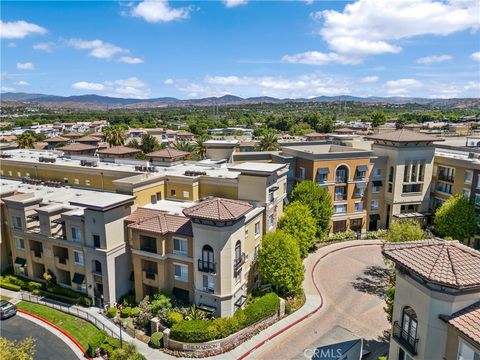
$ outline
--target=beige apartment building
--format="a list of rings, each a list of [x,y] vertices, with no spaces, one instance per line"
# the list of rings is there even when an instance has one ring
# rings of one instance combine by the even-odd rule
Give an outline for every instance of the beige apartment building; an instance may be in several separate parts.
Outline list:
[[[456,241],[447,241],[436,239],[402,243],[386,243],[383,252],[384,256],[395,263],[396,283],[391,341],[390,341],[389,359],[408,360],[412,359],[419,360],[477,360],[480,356],[480,253]]]

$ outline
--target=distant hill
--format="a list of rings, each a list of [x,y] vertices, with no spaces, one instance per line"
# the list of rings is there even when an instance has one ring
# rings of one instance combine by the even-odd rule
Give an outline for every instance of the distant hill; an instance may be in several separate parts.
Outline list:
[[[243,98],[232,95],[226,95],[219,97],[211,97],[195,99],[188,99],[184,100],[171,97],[166,97],[146,99],[120,98],[90,94],[86,95],[62,96],[31,93],[20,93],[8,92],[0,94],[0,100],[7,101],[33,103],[37,103],[53,107],[74,107],[78,106],[83,108],[91,106],[96,107],[121,107],[136,108],[178,106],[201,106],[224,105],[233,105],[266,103],[313,102],[334,102],[343,101],[365,103],[408,104],[414,104],[453,107],[480,107],[480,99],[466,98],[438,99],[403,97],[358,97],[346,95],[338,96],[321,96],[313,98],[281,99],[266,96],[258,97]]]

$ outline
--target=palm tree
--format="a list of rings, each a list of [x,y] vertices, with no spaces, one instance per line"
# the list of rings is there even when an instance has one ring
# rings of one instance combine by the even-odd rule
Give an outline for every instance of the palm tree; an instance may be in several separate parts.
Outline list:
[[[17,136],[17,143],[19,148],[34,148],[35,143],[36,141],[35,136],[30,132],[24,132],[24,133]]]
[[[104,141],[105,141],[111,146],[116,146],[123,145],[125,144],[126,136],[124,130],[119,127],[106,127],[102,129],[104,134]]]
[[[266,132],[261,140],[258,145],[258,149],[261,151],[273,151],[277,150],[281,147],[280,146],[278,142],[278,135],[272,131],[267,131],[269,132]]]
[[[196,147],[196,153],[199,159],[202,160],[205,158],[206,154],[206,147],[204,143],[211,138],[210,137],[210,136],[206,134],[203,134],[198,137],[197,137],[195,145]]]
[[[175,143],[174,147],[178,150],[187,152],[192,153],[196,150],[196,146],[194,144],[184,141],[180,141]]]

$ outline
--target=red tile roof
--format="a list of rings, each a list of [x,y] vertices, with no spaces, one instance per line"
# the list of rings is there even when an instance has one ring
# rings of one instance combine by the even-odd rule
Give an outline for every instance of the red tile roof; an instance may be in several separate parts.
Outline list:
[[[64,137],[71,138],[82,137],[83,135],[82,133],[76,132],[71,132],[67,133],[61,135]]]
[[[456,241],[447,241],[439,239],[429,240],[396,243],[386,243],[382,252],[383,255],[397,264],[409,270],[429,282],[439,285],[457,289],[461,289],[480,288],[480,252],[475,250]]]
[[[396,131],[381,133],[382,134],[371,135],[364,138],[374,140],[381,140],[393,142],[424,142],[443,141],[443,138],[436,137],[428,135],[418,132],[405,129],[396,130]]]
[[[172,148],[164,148],[166,149],[161,149],[161,150],[146,154],[146,156],[153,157],[170,158],[185,157],[191,154],[188,152],[182,151]]]
[[[65,142],[69,141],[69,139],[65,137],[59,136],[56,136],[48,138],[45,141],[48,143],[56,143]]]
[[[84,136],[74,141],[81,142],[100,142],[98,141],[102,140],[97,137],[93,136],[87,136],[89,135],[85,136]]]
[[[160,210],[142,208],[138,208],[133,214],[126,218],[126,222],[131,222],[128,226],[129,228],[139,230],[161,234],[174,233],[189,236],[193,236],[191,223],[190,219],[183,216],[172,215]]]
[[[98,155],[99,154],[122,155],[139,153],[141,150],[135,148],[123,146],[114,146],[109,148],[103,149],[98,151]]]
[[[73,143],[57,148],[60,150],[67,151],[71,151],[75,152],[76,151],[87,151],[92,150],[92,151],[97,149],[97,147],[95,146],[79,143]]]
[[[480,346],[480,301],[479,301],[449,316],[447,315],[440,315],[440,318],[459,331],[472,341],[476,343],[477,346]]]
[[[216,221],[232,221],[237,220],[243,216],[251,210],[253,206],[246,202],[221,198],[216,198],[214,199],[201,201],[200,203],[189,208],[183,210],[183,213],[188,217]]]

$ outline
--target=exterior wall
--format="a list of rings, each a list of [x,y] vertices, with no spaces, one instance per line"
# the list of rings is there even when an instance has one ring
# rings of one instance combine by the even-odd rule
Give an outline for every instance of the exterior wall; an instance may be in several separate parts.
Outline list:
[[[152,196],[155,196],[156,199],[159,192],[161,195],[161,199],[164,199],[166,195],[165,192],[165,187],[163,181],[160,184],[156,185],[143,189],[143,188],[136,191],[134,191],[132,195],[136,196],[135,203],[139,206],[141,206],[152,203]]]
[[[480,346],[473,343],[457,330],[450,326],[448,326],[447,335],[446,350],[443,359],[448,360],[458,360],[458,353],[460,345],[460,341],[463,341],[478,352],[480,353]]]
[[[169,177],[166,182],[165,189],[165,198],[173,200],[182,200],[193,201],[198,200],[199,193],[198,188],[198,182],[194,179],[185,179],[173,178]],[[175,194],[172,193],[174,190]]]
[[[213,196],[226,198],[231,199],[238,199],[238,185],[236,180],[232,181],[227,181],[219,179],[209,178],[200,178],[200,185],[199,198],[204,198],[209,196]]]
[[[11,253],[11,245],[12,243],[9,218],[6,206],[0,201],[0,222],[1,220],[0,229],[0,271],[4,271],[13,264]]]

